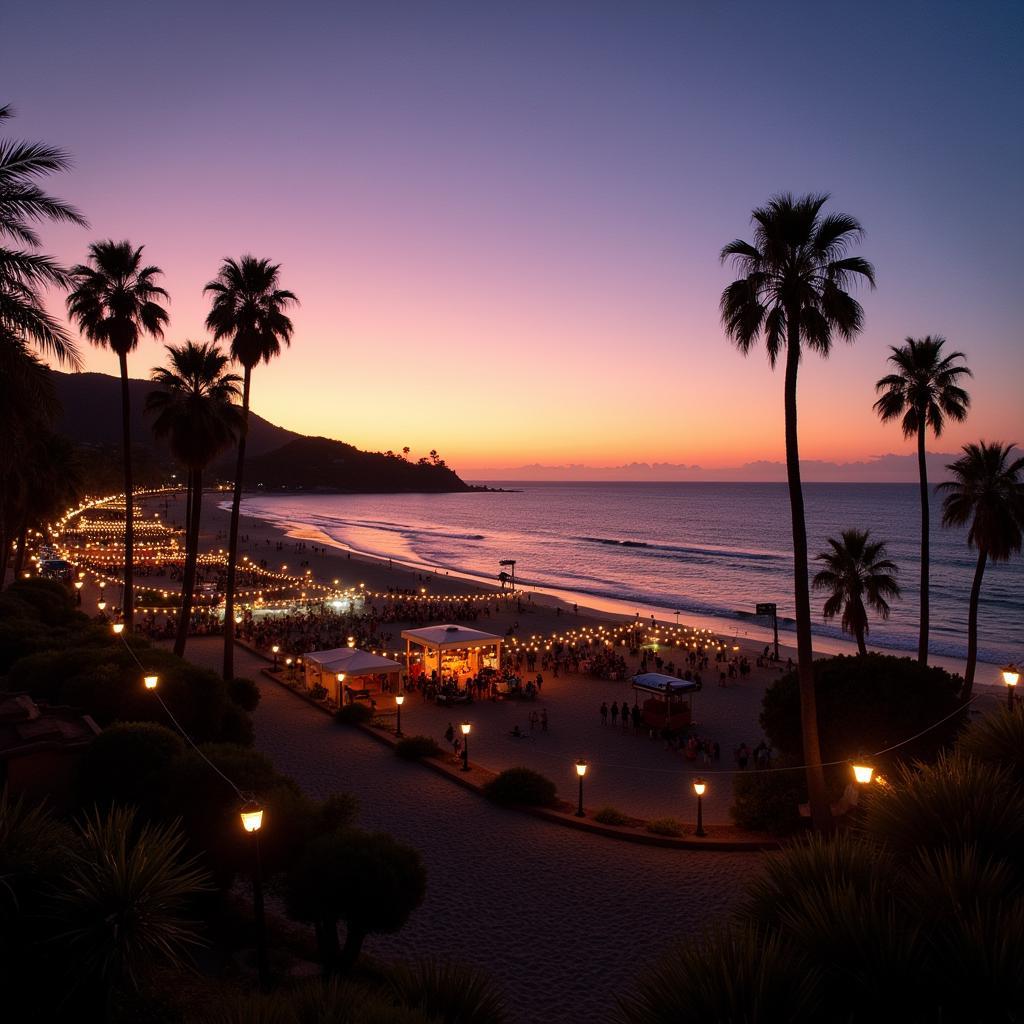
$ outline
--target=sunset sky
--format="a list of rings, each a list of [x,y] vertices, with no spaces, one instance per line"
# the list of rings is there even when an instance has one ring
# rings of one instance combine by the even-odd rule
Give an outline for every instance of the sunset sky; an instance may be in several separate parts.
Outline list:
[[[79,261],[92,238],[130,238],[164,271],[172,298],[169,342],[202,338],[207,303],[201,291],[224,257],[250,252],[282,263],[284,284],[300,296],[294,343],[282,359],[254,375],[253,407],[275,423],[371,448],[437,449],[456,469],[573,463],[607,466],[638,460],[724,466],[783,457],[781,373],[771,374],[762,351],[743,357],[723,338],[717,298],[730,277],[716,255],[732,237],[749,237],[749,211],[777,190],[832,192],[834,208],[856,215],[867,229],[861,252],[877,265],[878,290],[862,294],[868,327],[853,347],[839,344],[829,362],[806,358],[800,396],[802,455],[839,462],[912,449],[896,428],[879,426],[870,407],[888,347],[908,334],[944,333],[975,370],[972,417],[930,447],[949,452],[968,439],[1024,440],[1020,238],[1024,237],[1024,60],[1024,6],[1019,3],[727,3],[447,2],[273,3],[45,3],[11,0],[0,19],[3,96],[19,113],[6,133],[66,146],[76,166],[49,186],[88,215],[91,228],[46,228],[45,245],[67,263]],[[130,362],[134,376],[145,376],[163,352],[147,340]],[[89,349],[88,369],[115,373],[114,356]]]

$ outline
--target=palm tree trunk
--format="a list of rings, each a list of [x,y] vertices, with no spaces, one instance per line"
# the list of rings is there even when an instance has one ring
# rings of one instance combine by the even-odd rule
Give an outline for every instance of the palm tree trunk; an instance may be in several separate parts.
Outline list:
[[[811,818],[815,828],[825,831],[832,828],[831,811],[827,797],[821,758],[812,656],[811,616],[808,579],[808,547],[799,460],[797,418],[797,378],[800,355],[798,316],[789,314],[784,397],[787,475],[790,498],[794,559],[794,589],[801,719],[801,726]]]
[[[184,654],[187,640],[194,597],[196,569],[199,541],[202,499],[202,471],[197,468],[189,471],[190,487],[193,493],[191,522],[187,523],[186,540],[186,554],[182,585],[181,611],[174,648],[174,653],[181,658]]]
[[[186,506],[184,520],[184,529],[187,536],[192,520],[192,511],[193,491],[191,470],[189,470],[187,476],[186,499]]]
[[[977,628],[980,594],[983,576],[987,558],[987,548],[983,547],[979,549],[978,560],[970,594],[968,628],[968,647],[963,692],[964,699],[971,698],[977,659]]]
[[[930,540],[929,501],[925,444],[925,423],[921,417],[918,433],[918,451],[921,516],[920,624],[918,657],[919,663],[926,666],[928,659],[929,617],[929,550]]]
[[[131,632],[133,628],[134,611],[133,558],[134,525],[133,516],[133,494],[130,437],[130,395],[126,354],[122,352],[119,356],[122,400],[122,418],[125,509],[124,565],[123,620],[126,629]]]
[[[0,525],[0,590],[2,590],[4,585],[9,559],[9,539],[8,539],[5,526]]]
[[[240,508],[242,491],[249,407],[251,368],[246,366],[244,370],[242,411],[243,422],[239,440],[229,532],[229,543],[225,606],[224,637],[223,678],[228,681],[234,678],[233,666],[234,644],[234,600]]]
[[[24,565],[25,554],[27,541],[27,522],[23,521],[17,537],[17,543],[13,568],[13,580],[17,580],[21,575]]]
[[[859,654],[863,656],[867,654],[866,642],[863,628],[857,628],[856,633],[856,638]]]

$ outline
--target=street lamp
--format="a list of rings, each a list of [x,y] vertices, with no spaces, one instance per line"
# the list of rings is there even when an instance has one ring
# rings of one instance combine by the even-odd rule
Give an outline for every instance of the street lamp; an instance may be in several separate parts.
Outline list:
[[[114,623],[112,626],[112,630],[115,635],[120,636],[124,629],[124,623]]]
[[[470,771],[468,756],[468,739],[471,729],[471,723],[467,721],[460,724],[463,737],[463,764],[462,771]]]
[[[693,781],[693,790],[697,798],[697,822],[695,835],[699,837],[705,837],[706,833],[703,827],[702,806],[702,799],[706,789],[706,783],[702,778],[698,778]]]
[[[274,657],[273,660],[273,671],[277,671],[278,667],[278,655],[281,647],[277,644],[273,644],[271,649]]]
[[[100,600],[97,604],[98,608],[101,613],[104,612],[107,606],[107,602],[104,600]]]
[[[1008,706],[1012,712],[1014,705],[1014,691],[1020,677],[1020,671],[1016,664],[1010,663],[1000,671],[1004,682],[1007,687]]]
[[[347,646],[351,649],[355,647],[356,640],[354,636],[349,636],[347,639]]]
[[[401,709],[405,699],[404,693],[398,693],[395,697],[396,708],[397,710],[396,733],[396,737],[401,738],[403,735],[401,727]]]
[[[852,763],[852,769],[855,781],[859,784],[864,785],[869,784],[872,780],[874,772],[873,766],[863,761]]]
[[[584,778],[588,768],[588,764],[585,760],[579,759],[575,764],[579,782],[579,792],[578,807],[576,812],[576,816],[581,817],[585,816],[584,812],[583,799]]]
[[[287,658],[285,663],[286,665],[288,678],[293,678],[292,664],[293,666],[293,658]]]
[[[146,689],[151,690],[156,690],[158,683],[158,675],[146,675],[144,678],[144,684]]]
[[[259,832],[262,827],[263,817],[263,808],[253,800],[249,800],[242,808],[240,814],[243,829],[253,837],[254,853],[253,893],[256,928],[257,964],[260,985],[264,990],[269,986],[269,972],[266,947],[264,903],[259,842]]]
[[[76,605],[81,606],[81,591],[84,584],[82,580],[80,579],[74,582],[74,587],[76,591]]]

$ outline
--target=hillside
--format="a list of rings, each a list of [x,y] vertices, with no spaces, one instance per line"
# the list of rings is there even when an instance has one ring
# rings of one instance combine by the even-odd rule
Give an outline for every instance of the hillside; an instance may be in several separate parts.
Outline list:
[[[320,437],[308,437],[273,424],[250,411],[246,477],[246,489],[366,492],[451,492],[471,489],[450,469],[443,465],[422,464],[379,453],[366,452],[343,442]],[[119,471],[121,430],[119,378],[99,373],[68,374],[52,370],[56,391],[64,410],[56,428],[82,447],[85,473],[95,486],[115,486]],[[131,425],[137,480],[140,485],[166,479],[172,465],[167,446],[154,440],[149,419],[144,412],[145,397],[154,388],[150,380],[130,379]],[[214,474],[228,480],[233,473],[233,455],[227,454],[212,467]]]

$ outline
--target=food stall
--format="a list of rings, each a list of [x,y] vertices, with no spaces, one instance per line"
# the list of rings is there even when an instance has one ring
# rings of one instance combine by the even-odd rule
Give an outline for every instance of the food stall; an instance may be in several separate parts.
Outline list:
[[[652,729],[667,729],[674,732],[688,728],[693,722],[692,697],[702,687],[699,683],[656,672],[637,674],[632,680],[633,690],[644,697],[641,707],[642,721]]]
[[[303,658],[305,674],[305,687],[310,690],[319,685],[324,688],[331,699],[340,706],[356,699],[372,700],[382,689],[381,683],[390,676],[393,691],[398,692],[402,664],[357,648],[342,648],[307,653]]]

